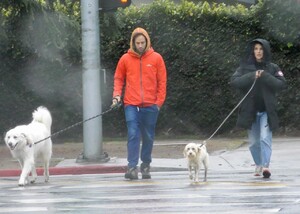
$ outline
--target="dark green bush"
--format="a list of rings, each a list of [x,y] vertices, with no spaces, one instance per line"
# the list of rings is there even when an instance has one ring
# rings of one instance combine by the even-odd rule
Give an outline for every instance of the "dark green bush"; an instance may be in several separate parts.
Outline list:
[[[235,93],[228,84],[229,78],[237,67],[243,50],[251,39],[258,37],[267,38],[271,43],[274,54],[274,62],[278,63],[284,72],[288,81],[289,89],[283,92],[280,97],[279,112],[282,123],[282,132],[297,131],[299,126],[299,94],[295,88],[299,86],[299,80],[295,75],[299,75],[299,19],[299,7],[294,5],[294,1],[265,1],[249,9],[240,5],[227,7],[223,4],[210,5],[206,3],[195,4],[184,0],[179,6],[167,1],[157,1],[150,5],[140,8],[132,7],[117,14],[117,19],[119,27],[118,32],[121,43],[109,37],[105,37],[105,43],[112,52],[107,54],[107,58],[114,58],[116,65],[117,59],[116,55],[120,56],[120,44],[124,45],[126,38],[128,43],[131,31],[138,26],[143,27],[149,31],[154,49],[163,55],[168,69],[168,96],[164,107],[161,112],[158,127],[159,133],[177,134],[201,134],[213,132],[238,102],[240,98]],[[234,128],[236,117],[236,112],[224,125],[219,133],[225,133]],[[112,76],[114,71],[114,65],[110,68]],[[124,46],[123,53],[129,47]]]

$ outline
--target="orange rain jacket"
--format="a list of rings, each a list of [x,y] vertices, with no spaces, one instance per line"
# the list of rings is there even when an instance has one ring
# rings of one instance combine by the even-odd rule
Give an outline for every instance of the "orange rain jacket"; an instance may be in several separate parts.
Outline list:
[[[120,59],[117,65],[114,77],[114,86],[113,97],[122,95],[123,88],[125,88],[123,101],[125,106],[128,105],[132,105],[142,107],[146,107],[155,104],[159,107],[163,105],[166,95],[166,90],[167,74],[165,64],[162,56],[158,53],[151,47],[150,38],[148,34],[143,28],[137,28],[132,32],[130,44],[130,48]],[[144,35],[146,39],[147,43],[145,52],[141,55],[134,50],[134,45],[133,38],[136,33],[140,33]]]

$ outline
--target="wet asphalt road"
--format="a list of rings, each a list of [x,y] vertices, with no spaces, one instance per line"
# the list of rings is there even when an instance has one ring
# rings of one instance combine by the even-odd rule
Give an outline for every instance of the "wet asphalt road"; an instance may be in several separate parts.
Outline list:
[[[153,172],[151,180],[144,180],[128,181],[123,178],[123,174],[70,175],[52,176],[49,183],[42,183],[41,178],[34,184],[23,187],[17,187],[17,177],[0,178],[0,213],[123,213],[190,213],[228,213],[232,214],[239,213],[300,213],[300,169],[291,170],[274,170],[271,179],[265,179],[252,176],[252,172],[243,170],[209,171],[208,182],[191,183],[188,178],[187,172],[183,171],[163,172]]]

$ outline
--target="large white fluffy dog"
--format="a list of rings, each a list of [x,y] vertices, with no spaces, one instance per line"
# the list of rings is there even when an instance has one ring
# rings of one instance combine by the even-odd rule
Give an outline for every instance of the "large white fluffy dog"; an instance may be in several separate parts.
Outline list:
[[[29,175],[31,171],[32,178],[31,183],[34,183],[37,177],[35,162],[38,157],[41,157],[44,165],[44,178],[47,183],[49,179],[49,166],[52,153],[52,143],[51,138],[45,139],[51,135],[51,130],[52,118],[49,110],[45,107],[40,106],[32,113],[33,121],[27,125],[20,125],[8,131],[5,136],[5,142],[9,149],[13,157],[19,161],[22,170],[19,181],[19,186],[23,186],[29,183]],[[40,140],[44,140],[40,142]]]
[[[199,180],[199,173],[202,166],[203,164],[204,166],[204,177],[203,181],[207,181],[207,173],[209,162],[209,155],[207,152],[206,146],[203,144],[190,143],[185,146],[183,153],[185,158],[186,157],[187,158],[189,174],[190,179],[196,182],[200,181]]]

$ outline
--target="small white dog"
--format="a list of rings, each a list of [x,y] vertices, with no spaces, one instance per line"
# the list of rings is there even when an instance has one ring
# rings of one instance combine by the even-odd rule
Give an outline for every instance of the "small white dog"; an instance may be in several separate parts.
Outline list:
[[[52,154],[52,143],[51,138],[45,139],[51,135],[51,131],[52,119],[51,115],[49,111],[46,107],[40,106],[32,113],[33,121],[27,125],[20,125],[8,131],[5,136],[5,142],[11,153],[13,157],[19,161],[22,171],[20,176],[18,185],[23,186],[29,183],[29,175],[31,171],[32,178],[31,183],[34,183],[37,177],[35,162],[38,157],[42,157],[43,162],[44,166],[44,178],[47,183],[49,179],[49,167],[50,161]]]
[[[203,164],[204,166],[204,183],[207,179],[207,173],[209,161],[209,154],[207,153],[206,146],[203,144],[190,143],[185,146],[183,153],[185,158],[186,157],[188,162],[188,166],[189,174],[190,179],[196,182],[200,181],[199,180],[199,173],[202,166]]]

